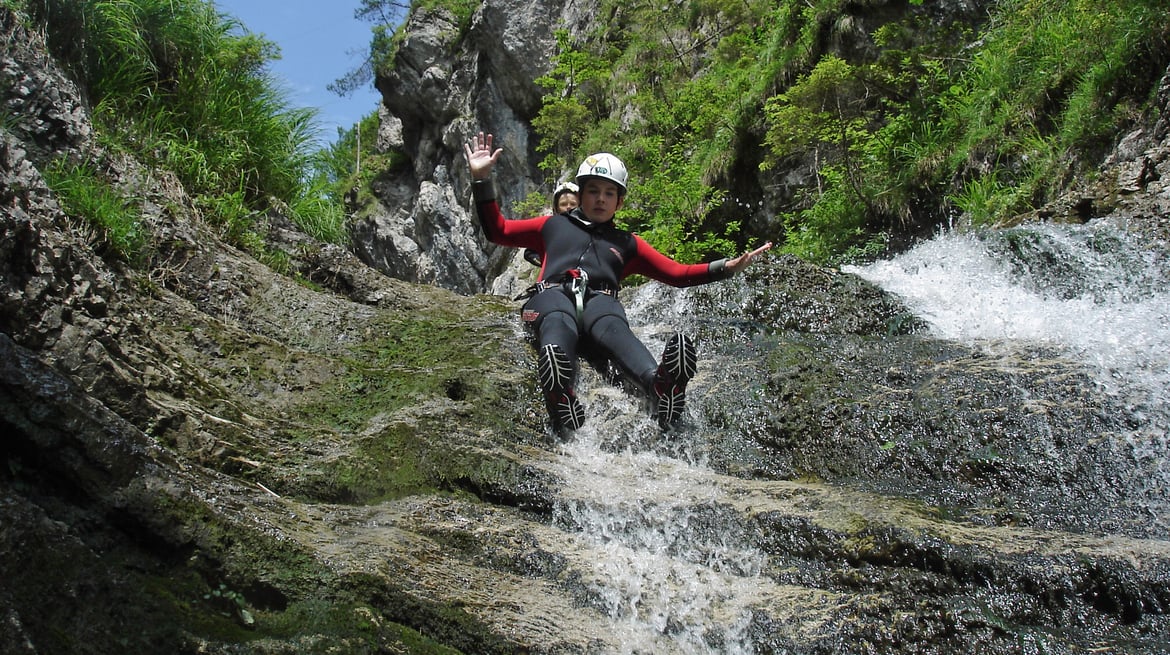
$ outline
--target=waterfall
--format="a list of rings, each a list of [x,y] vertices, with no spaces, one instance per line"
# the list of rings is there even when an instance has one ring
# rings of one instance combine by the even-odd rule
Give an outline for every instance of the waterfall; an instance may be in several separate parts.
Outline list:
[[[581,550],[591,553],[593,570],[584,574],[591,604],[611,618],[622,653],[754,653],[746,632],[751,620],[750,602],[758,599],[759,575],[766,559],[730,524],[722,520],[721,498],[724,492],[701,465],[653,452],[627,449],[609,453],[597,428],[586,427],[562,450],[565,478],[571,481],[561,500],[557,521],[563,528],[579,535]]]
[[[709,344],[692,387],[692,404],[685,434],[663,436],[638,399],[586,373],[578,390],[587,407],[588,422],[573,438],[556,445],[553,470],[565,482],[555,502],[554,522],[579,554],[574,574],[580,601],[606,615],[613,629],[606,637],[619,653],[749,654],[768,647],[757,643],[761,607],[792,620],[794,632],[807,636],[826,623],[815,608],[833,605],[822,592],[783,586],[769,572],[772,565],[744,518],[750,504],[743,496],[777,487],[766,481],[754,486],[711,469],[703,448],[716,428],[702,424],[702,390],[730,369],[726,353],[731,344]],[[892,260],[845,269],[901,297],[911,311],[929,323],[934,337],[994,350],[1040,346],[1061,351],[1094,371],[1102,391],[1123,398],[1150,420],[1136,428],[1133,444],[1165,462],[1167,421],[1164,408],[1170,381],[1170,299],[1165,253],[1149,250],[1105,225],[1077,227],[1038,226],[978,234],[945,233]],[[635,330],[655,353],[675,328],[691,329],[703,321],[690,306],[691,292],[645,284],[627,306]],[[1170,481],[1163,463],[1161,477]]]
[[[1059,347],[1097,371],[1101,385],[1117,393],[1144,391],[1161,400],[1170,385],[1170,294],[1166,253],[1147,249],[1117,229],[1103,223],[1080,226],[1039,225],[977,234],[948,232],[893,259],[859,267],[844,268],[900,296],[915,314],[928,321],[936,337],[992,346],[1017,342],[1039,342]]]
[[[1134,428],[1130,441],[1135,449],[1159,460],[1162,482],[1170,484],[1170,465],[1165,463],[1168,443],[1170,374],[1170,254],[1103,220],[1080,226],[1037,225],[972,233],[946,232],[890,260],[843,268],[899,296],[915,314],[928,322],[935,337],[963,342],[992,350],[1039,344],[1055,347],[1091,369],[1103,393],[1113,395],[1145,420]]]
[[[577,549],[590,554],[591,570],[580,572],[589,603],[613,621],[613,640],[620,645],[620,653],[657,654],[672,653],[736,655],[757,652],[749,635],[753,606],[760,603],[770,584],[760,575],[768,559],[744,532],[738,512],[730,507],[722,479],[707,466],[692,422],[690,436],[663,435],[642,400],[600,380],[597,375],[582,374],[578,390],[587,407],[587,424],[558,447],[560,477],[568,482],[558,499],[555,522],[578,540]],[[654,284],[644,286],[627,308],[636,332],[654,354],[662,351],[667,335],[685,325],[689,310],[686,291]],[[703,370],[694,383],[702,384]]]

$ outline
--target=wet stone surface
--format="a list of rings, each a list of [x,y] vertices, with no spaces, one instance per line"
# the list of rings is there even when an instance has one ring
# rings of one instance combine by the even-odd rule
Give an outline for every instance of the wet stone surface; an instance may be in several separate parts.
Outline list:
[[[688,653],[913,654],[1056,652],[1162,653],[1170,649],[1170,542],[1166,541],[1165,425],[1152,400],[1120,395],[1062,349],[940,339],[900,300],[858,277],[776,256],[736,281],[686,292],[629,288],[631,318],[653,351],[679,326],[698,337],[702,356],[682,429],[663,436],[638,399],[586,371],[581,378],[588,423],[570,440],[550,437],[512,302],[391,280],[368,269],[352,255],[274,228],[273,244],[288,248],[294,276],[280,275],[221,241],[183,207],[194,206],[181,190],[92,144],[82,104],[49,75],[20,93],[22,107],[62,106],[60,134],[43,136],[26,123],[0,128],[0,428],[0,622],[0,653],[50,653]],[[151,260],[140,270],[103,258],[89,234],[63,212],[38,173],[46,147],[100,162],[113,182],[135,190],[151,225]],[[1143,206],[1133,190],[1114,205],[1129,218],[1157,215],[1159,187]],[[7,76],[41,60],[17,44],[5,51]],[[1017,238],[1015,252],[1038,250],[1031,236]]]

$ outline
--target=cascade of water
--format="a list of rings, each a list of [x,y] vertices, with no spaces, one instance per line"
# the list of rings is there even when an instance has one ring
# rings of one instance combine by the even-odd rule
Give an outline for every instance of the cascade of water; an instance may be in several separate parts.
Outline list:
[[[590,412],[587,424],[559,448],[561,477],[568,482],[558,502],[556,520],[566,531],[578,535],[582,552],[592,552],[592,570],[581,572],[590,603],[612,618],[621,653],[716,653],[733,655],[756,652],[747,631],[752,619],[751,604],[760,602],[761,571],[767,559],[745,536],[734,511],[726,509],[718,480],[686,440],[662,435],[640,400],[585,374],[580,391]],[[668,332],[681,325],[686,308],[685,294],[650,284],[628,308],[639,335],[653,352],[660,351]]]
[[[583,563],[576,572],[587,603],[609,617],[620,653],[753,653],[753,608],[790,606],[794,615],[810,604],[805,596],[797,604],[765,574],[769,561],[738,514],[724,478],[708,468],[702,448],[707,428],[695,411],[687,436],[663,437],[638,400],[586,374],[579,390],[589,410],[586,426],[558,447],[555,467],[565,484],[556,502],[555,521],[575,542]],[[1133,246],[1124,237],[1103,228],[1033,228],[980,235],[945,234],[891,261],[847,269],[901,296],[915,314],[928,321],[937,336],[997,348],[1025,342],[1064,350],[1100,372],[1101,387],[1159,414],[1142,428],[1146,438],[1133,440],[1155,450],[1161,459],[1167,451],[1164,408],[1170,384],[1170,293],[1164,255]],[[626,308],[641,337],[655,353],[671,330],[687,325],[689,292],[648,284]]]
[[[1160,479],[1170,481],[1170,465],[1164,461],[1169,448],[1170,411],[1170,257],[1165,250],[1141,241],[1110,224],[1099,222],[1081,226],[1038,225],[981,233],[945,233],[893,259],[864,266],[844,268],[901,297],[914,313],[928,321],[935,335],[994,349],[1036,342],[1059,348],[1094,371],[1102,391],[1115,397],[1142,419],[1128,438],[1135,451],[1159,461]]]
[[[1163,402],[1170,387],[1170,294],[1165,253],[1143,247],[1107,224],[1081,226],[1037,226],[977,234],[946,233],[891,260],[846,269],[898,295],[943,338],[990,345],[998,342],[1037,341],[1065,349],[1072,356],[1098,370],[1100,383],[1111,392],[1148,395],[1144,402]]]
[[[595,553],[592,571],[582,573],[593,604],[613,619],[625,653],[753,653],[746,631],[751,619],[750,600],[765,558],[748,546],[733,527],[720,524],[720,490],[706,482],[694,465],[651,452],[605,452],[596,429],[585,428],[562,452],[570,483],[560,504],[557,520],[565,529],[579,533],[585,551]]]

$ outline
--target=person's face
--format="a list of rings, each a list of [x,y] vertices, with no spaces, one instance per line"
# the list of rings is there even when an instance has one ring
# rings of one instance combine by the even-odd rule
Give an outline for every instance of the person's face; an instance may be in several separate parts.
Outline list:
[[[602,223],[612,220],[617,210],[621,208],[624,202],[624,197],[620,193],[620,188],[614,183],[600,179],[588,179],[581,190],[581,211],[591,223]]]
[[[555,210],[557,214],[566,212],[578,206],[579,202],[577,194],[570,192],[565,192],[558,197],[557,204]]]

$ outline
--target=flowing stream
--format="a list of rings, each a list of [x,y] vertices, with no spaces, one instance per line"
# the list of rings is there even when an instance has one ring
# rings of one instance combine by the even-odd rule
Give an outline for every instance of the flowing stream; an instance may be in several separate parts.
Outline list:
[[[757,653],[749,628],[755,608],[763,605],[815,630],[817,599],[779,584],[768,575],[768,558],[732,509],[745,481],[718,474],[705,462],[701,445],[708,430],[693,407],[708,382],[702,369],[693,386],[688,435],[663,440],[637,400],[587,374],[581,383],[589,420],[573,439],[558,446],[556,466],[567,485],[557,503],[554,522],[576,540],[591,569],[579,573],[589,604],[608,615],[621,653]],[[1165,462],[1167,423],[1164,410],[1170,383],[1170,308],[1164,254],[1144,252],[1105,227],[1032,227],[982,236],[944,234],[892,260],[846,269],[900,296],[915,314],[928,321],[933,336],[996,350],[1020,342],[1039,342],[1063,349],[1097,370],[1102,391],[1123,397],[1150,417],[1134,438]],[[655,353],[670,327],[687,325],[687,293],[647,285],[646,295],[629,304],[631,321]]]
[[[1083,362],[1098,367],[1101,383],[1113,390],[1147,390],[1156,400],[1170,387],[1170,292],[1167,285],[1166,254],[1144,250],[1107,225],[1064,227],[1041,225],[978,236],[955,233],[944,234],[895,259],[846,269],[900,296],[917,315],[927,320],[937,337],[994,346],[996,342],[1034,341],[1063,347]]]
[[[1162,460],[1161,485],[1170,484],[1170,467],[1166,465],[1168,416],[1166,410],[1170,394],[1170,261],[1165,251],[1153,250],[1105,222],[1078,226],[1036,225],[978,235],[945,233],[892,260],[846,269],[900,296],[915,314],[929,322],[933,335],[994,350],[1028,342],[1047,344],[1066,351],[1071,357],[1091,367],[1103,392],[1115,396],[1145,420],[1134,429],[1133,444]]]
[[[613,641],[621,644],[621,653],[715,653],[736,655],[756,652],[748,632],[754,605],[777,602],[790,591],[773,586],[761,573],[768,560],[738,524],[729,495],[729,479],[709,469],[694,436],[706,429],[692,417],[687,436],[663,437],[640,400],[600,380],[597,375],[583,374],[581,391],[590,418],[571,440],[559,445],[559,474],[567,483],[558,501],[555,522],[568,533],[578,535],[580,552],[589,553],[592,570],[582,575],[589,603],[610,617],[614,627]],[[629,306],[631,321],[652,352],[660,352],[670,328],[687,325],[686,293],[652,285]],[[702,370],[693,384],[703,385]],[[654,326],[645,314],[655,311]],[[663,301],[671,306],[663,315]]]

